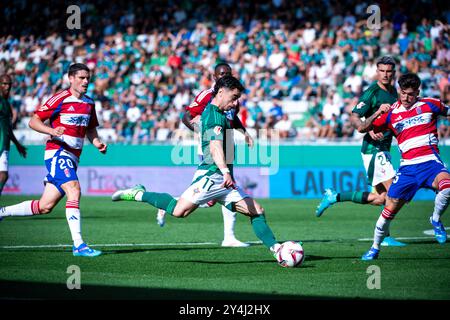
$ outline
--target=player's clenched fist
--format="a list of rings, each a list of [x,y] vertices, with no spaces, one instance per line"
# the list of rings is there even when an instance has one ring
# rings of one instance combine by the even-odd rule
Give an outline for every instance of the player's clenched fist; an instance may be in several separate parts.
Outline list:
[[[387,104],[381,104],[378,110],[380,113],[381,114],[387,113],[390,110],[391,106],[392,105],[385,103]]]
[[[65,130],[65,128],[61,126],[59,126],[57,127],[52,129],[50,134],[53,136],[59,136],[63,135],[63,134]]]

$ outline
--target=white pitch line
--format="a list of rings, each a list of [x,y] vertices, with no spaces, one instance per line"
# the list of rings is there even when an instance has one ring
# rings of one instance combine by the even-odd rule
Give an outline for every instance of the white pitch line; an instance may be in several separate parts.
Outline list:
[[[131,243],[119,244],[94,244],[88,246],[95,247],[124,247],[145,246],[184,246],[188,245],[193,246],[214,245],[218,245],[221,243],[213,242],[186,242],[184,243]],[[50,248],[57,248],[72,247],[72,244],[58,244],[54,245],[28,245],[6,246],[0,246],[0,249],[17,249]],[[247,243],[256,244],[260,244],[262,241],[247,241]]]
[[[434,239],[434,236],[429,236],[431,237],[395,237],[395,239],[400,240],[413,240],[430,239]],[[373,241],[373,238],[361,238],[363,239],[358,239],[358,241]]]

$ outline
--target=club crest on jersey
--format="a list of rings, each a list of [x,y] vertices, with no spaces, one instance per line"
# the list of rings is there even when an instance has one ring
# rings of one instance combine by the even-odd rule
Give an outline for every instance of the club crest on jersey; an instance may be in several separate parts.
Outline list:
[[[361,101],[362,102],[360,102],[356,105],[356,109],[361,109],[364,105],[365,107],[365,103]]]
[[[417,114],[422,114],[423,111],[422,110],[420,106],[416,108]]]
[[[195,188],[193,191],[193,195],[194,197],[197,193],[201,193],[200,192],[199,188]]]
[[[213,130],[216,135],[219,135],[221,133],[222,129],[222,127],[218,126],[216,126]]]

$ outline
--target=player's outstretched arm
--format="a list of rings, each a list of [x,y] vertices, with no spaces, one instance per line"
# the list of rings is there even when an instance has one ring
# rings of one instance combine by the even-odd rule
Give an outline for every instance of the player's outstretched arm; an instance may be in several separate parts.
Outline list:
[[[236,114],[233,120],[233,128],[241,132],[245,137],[245,141],[249,147],[253,147],[254,143],[254,141],[250,134],[247,131],[245,127],[242,123],[240,119]]]
[[[86,135],[88,139],[101,153],[105,154],[107,150],[107,144],[103,143],[100,139],[99,140],[98,133],[95,127],[87,130]]]
[[[360,116],[360,115],[356,113],[352,113],[351,118],[351,122],[354,127],[357,131],[361,133],[365,133],[371,130],[373,126],[373,123],[380,115],[385,113],[389,111],[390,105],[388,104],[382,104],[378,110],[373,114],[367,118],[363,121]]]
[[[10,136],[11,140],[15,145],[19,153],[22,157],[26,158],[27,153],[26,148],[26,147],[21,144],[17,139],[11,127],[10,128]]]
[[[192,118],[189,112],[185,112],[182,118],[182,122],[192,131],[195,131],[195,128],[192,122]]]

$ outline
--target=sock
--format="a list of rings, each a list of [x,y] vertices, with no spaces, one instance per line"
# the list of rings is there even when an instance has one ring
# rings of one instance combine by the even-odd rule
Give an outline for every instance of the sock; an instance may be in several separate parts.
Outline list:
[[[390,223],[395,215],[389,209],[385,208],[384,208],[376,224],[374,235],[374,241],[372,246],[376,249],[378,249],[379,250],[381,242],[383,241],[385,237],[389,236],[389,227]]]
[[[135,196],[135,200],[139,202],[143,202],[142,201],[143,192],[142,191],[138,191],[140,192],[137,192]]]
[[[363,204],[367,204],[368,202],[368,198],[369,192],[342,192],[337,195],[337,202],[340,202],[351,201],[355,203]]]
[[[234,229],[236,218],[236,212],[231,211],[224,206],[222,206],[222,211],[224,226],[224,240],[235,240]]]
[[[442,215],[444,213],[448,206],[450,202],[450,180],[445,179],[440,181],[439,186],[439,190],[440,190],[437,194],[435,198],[435,204],[434,211],[432,216],[432,220],[435,222],[439,222]]]
[[[276,244],[277,243],[275,239],[275,237],[272,231],[269,227],[266,222],[265,215],[263,214],[259,214],[256,216],[252,216],[251,218],[251,222],[255,235],[262,241],[265,246],[269,248]]]
[[[30,216],[34,214],[39,214],[40,209],[39,208],[39,201],[37,200],[30,200],[18,204],[1,208],[0,209],[0,216],[2,217],[13,216]]]
[[[83,242],[81,234],[81,217],[79,207],[79,201],[75,200],[67,200],[66,205],[66,217],[74,244],[75,247],[79,247]]]
[[[175,207],[177,203],[177,200],[170,195],[166,193],[145,192],[142,196],[142,202],[146,202],[155,207],[161,209],[165,210],[168,214],[172,215]]]

